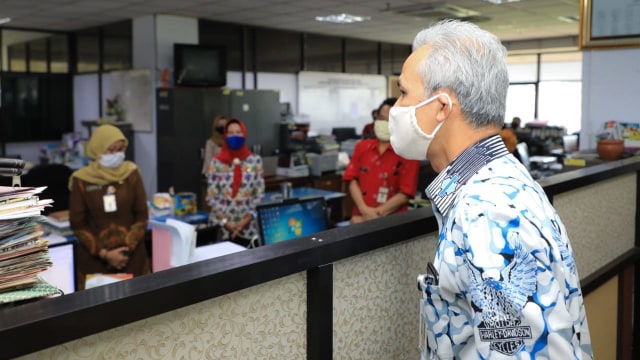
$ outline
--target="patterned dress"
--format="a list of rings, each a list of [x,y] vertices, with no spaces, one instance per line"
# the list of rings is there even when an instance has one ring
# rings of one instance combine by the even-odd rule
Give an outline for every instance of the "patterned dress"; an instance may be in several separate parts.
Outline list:
[[[214,157],[211,162],[207,176],[208,180],[207,202],[211,208],[210,219],[210,225],[218,225],[224,217],[229,217],[229,222],[238,223],[245,215],[254,213],[256,206],[263,200],[265,186],[264,182],[262,161],[261,157],[255,154],[251,154],[245,159],[241,161],[242,175],[242,180],[236,196],[232,199],[233,177],[233,165],[224,163]],[[258,230],[255,218],[242,232],[241,236],[248,239],[258,236]],[[224,238],[228,238],[230,234],[224,229]]]
[[[439,276],[439,283],[421,282],[420,345],[423,359],[593,359],[585,310],[573,253],[565,228],[543,190],[522,165],[506,149],[500,137],[496,135],[479,142],[461,154],[429,185],[426,192],[432,203],[440,227],[439,240],[434,266]]]

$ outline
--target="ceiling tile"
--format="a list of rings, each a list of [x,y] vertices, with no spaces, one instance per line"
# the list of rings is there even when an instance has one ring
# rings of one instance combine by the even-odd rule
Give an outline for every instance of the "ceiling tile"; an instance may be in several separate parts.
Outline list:
[[[504,40],[530,39],[578,34],[578,24],[566,24],[557,20],[557,16],[577,16],[579,12],[579,0],[532,0],[496,5],[477,0],[426,1],[421,0],[280,0],[199,0],[0,0],[0,15],[14,18],[10,26],[58,30],[62,28],[71,29],[100,25],[108,21],[117,21],[150,14],[171,14],[198,17],[214,20],[266,26],[305,32],[321,33],[379,41],[409,43],[416,32],[437,19],[403,15],[384,10],[390,5],[394,8],[411,5],[423,7],[428,6],[448,9],[455,6],[477,11],[490,19],[476,23],[493,32]],[[356,26],[340,26],[316,23],[314,16],[345,12],[372,17],[370,22]]]

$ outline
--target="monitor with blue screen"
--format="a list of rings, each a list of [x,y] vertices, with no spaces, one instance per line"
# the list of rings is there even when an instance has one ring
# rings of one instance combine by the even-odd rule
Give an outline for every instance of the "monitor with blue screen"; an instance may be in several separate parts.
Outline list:
[[[263,246],[296,238],[313,234],[327,229],[327,220],[325,214],[325,200],[322,196],[318,197],[286,199],[282,202],[263,204],[257,207],[259,230]]]

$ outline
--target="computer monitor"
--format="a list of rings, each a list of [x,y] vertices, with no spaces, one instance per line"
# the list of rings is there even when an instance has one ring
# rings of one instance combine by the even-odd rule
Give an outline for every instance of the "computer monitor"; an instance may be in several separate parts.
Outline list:
[[[49,248],[49,255],[52,263],[51,267],[39,274],[45,281],[63,291],[64,295],[75,292],[74,252],[74,244],[66,242],[65,243],[50,245]]]
[[[327,229],[327,222],[325,210],[325,199],[321,196],[317,197],[298,198],[286,199],[281,202],[262,204],[257,206],[258,221],[261,240],[262,245],[267,245],[292,239],[313,234]]]
[[[350,139],[356,139],[358,138],[355,127],[336,127],[332,128],[332,134],[335,138],[337,142],[341,142]]]

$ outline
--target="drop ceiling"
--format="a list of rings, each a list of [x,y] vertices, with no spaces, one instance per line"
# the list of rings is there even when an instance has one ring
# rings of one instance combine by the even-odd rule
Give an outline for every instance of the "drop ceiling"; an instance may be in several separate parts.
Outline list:
[[[498,5],[479,0],[427,1],[407,0],[179,0],[0,0],[0,18],[11,17],[11,21],[5,27],[65,31],[81,29],[152,14],[163,14],[184,16],[303,32],[340,36],[404,44],[410,44],[416,32],[442,17],[466,16],[476,22],[479,26],[492,32],[504,41],[510,41],[573,36],[578,36],[579,24],[565,19],[579,19],[579,0],[525,0]],[[313,19],[318,16],[341,13],[371,17],[370,21],[353,24],[335,24],[318,22]]]

